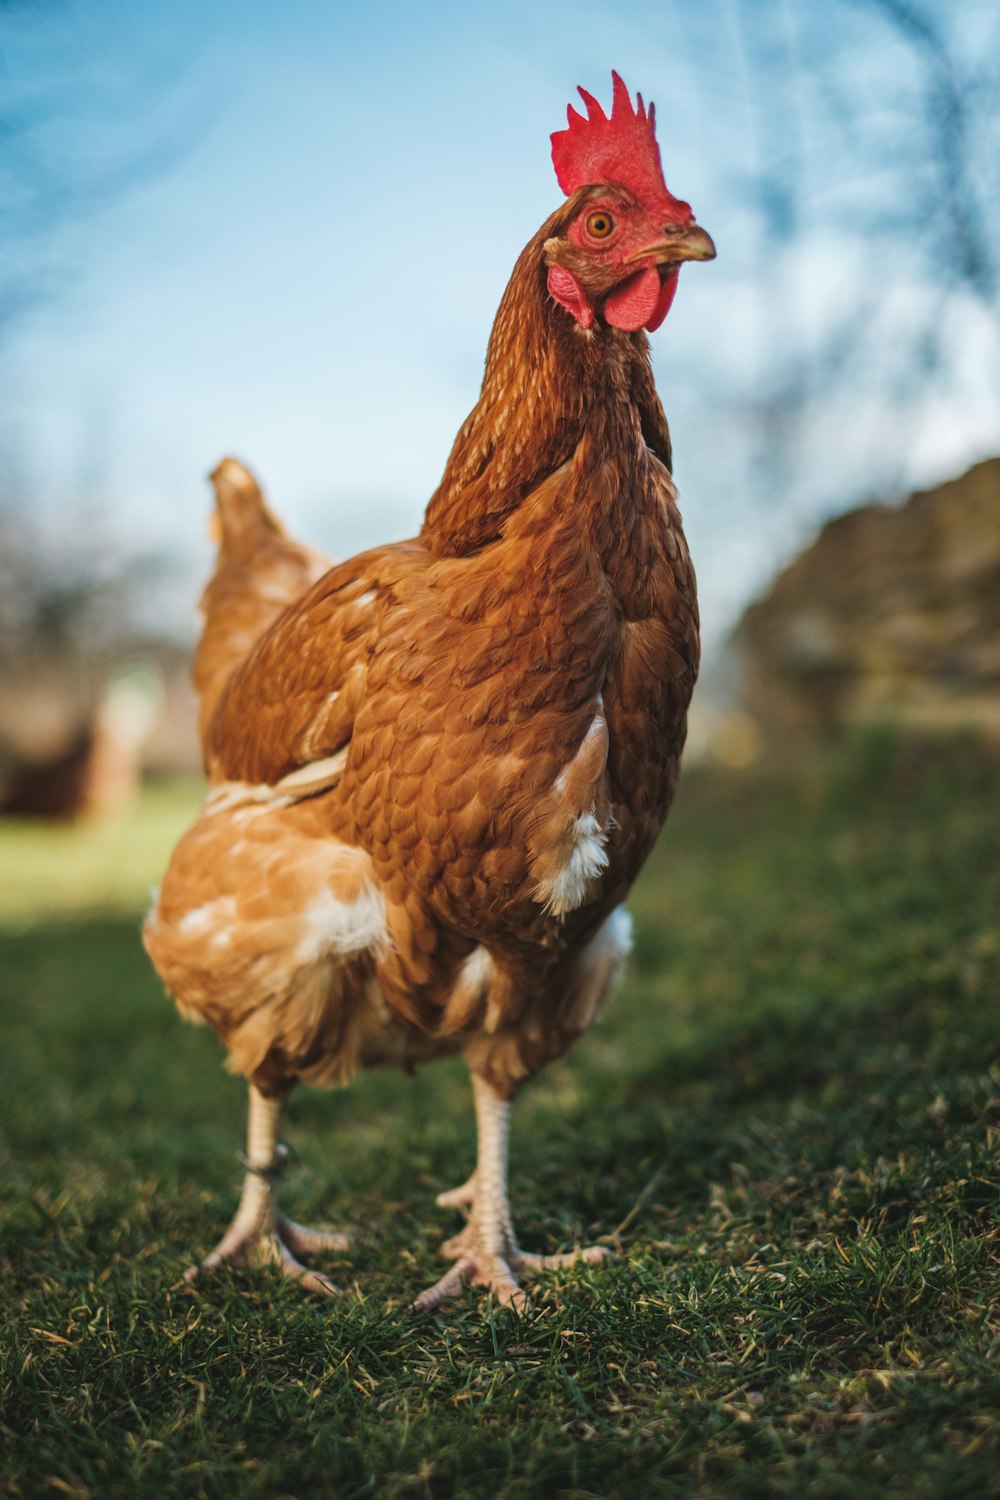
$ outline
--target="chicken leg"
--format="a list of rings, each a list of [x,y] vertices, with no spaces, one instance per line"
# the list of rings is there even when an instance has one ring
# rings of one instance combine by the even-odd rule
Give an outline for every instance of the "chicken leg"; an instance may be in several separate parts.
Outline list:
[[[265,1096],[251,1084],[249,1094],[246,1170],[241,1198],[234,1218],[222,1239],[204,1260],[188,1269],[185,1280],[194,1281],[200,1273],[226,1261],[236,1264],[246,1261],[277,1264],[283,1275],[300,1281],[304,1289],[332,1295],[338,1290],[324,1274],[310,1270],[297,1258],[324,1251],[346,1250],[349,1243],[344,1234],[312,1230],[290,1220],[278,1211],[275,1188],[287,1158],[287,1149],[276,1140],[284,1100]]]
[[[473,1088],[477,1122],[478,1149],[476,1171],[462,1187],[440,1195],[438,1201],[446,1206],[472,1205],[466,1228],[442,1245],[442,1253],[456,1263],[440,1280],[417,1298],[414,1305],[420,1311],[434,1311],[445,1299],[457,1295],[466,1284],[485,1286],[504,1304],[523,1309],[528,1300],[518,1278],[532,1276],[541,1270],[579,1263],[596,1264],[610,1253],[605,1247],[585,1247],[565,1254],[541,1255],[522,1251],[517,1244],[512,1223],[507,1185],[510,1101],[499,1097],[485,1080],[473,1074]]]

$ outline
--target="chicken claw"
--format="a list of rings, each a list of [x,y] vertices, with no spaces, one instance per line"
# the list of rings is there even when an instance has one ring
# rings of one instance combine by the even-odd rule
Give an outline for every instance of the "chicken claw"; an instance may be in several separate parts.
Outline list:
[[[284,1276],[299,1281],[304,1290],[335,1296],[339,1290],[328,1277],[303,1265],[299,1257],[329,1251],[344,1251],[350,1244],[344,1233],[314,1230],[289,1219],[278,1210],[275,1189],[287,1161],[287,1148],[275,1142],[281,1102],[265,1098],[251,1086],[248,1132],[248,1154],[243,1159],[245,1174],[240,1204],[226,1234],[204,1260],[186,1270],[185,1281],[194,1282],[201,1273],[223,1263],[275,1264]]]
[[[524,1310],[528,1300],[519,1278],[530,1278],[540,1271],[578,1264],[597,1264],[611,1253],[604,1247],[587,1247],[555,1255],[534,1254],[520,1249],[514,1235],[507,1188],[509,1101],[499,1098],[484,1080],[474,1076],[473,1083],[477,1117],[479,1158],[476,1170],[463,1186],[438,1195],[437,1204],[448,1207],[472,1204],[467,1226],[442,1246],[442,1253],[456,1264],[415,1300],[414,1308],[425,1313],[437,1309],[444,1301],[459,1294],[466,1285],[482,1286],[492,1291],[501,1304]]]
[[[345,1250],[349,1242],[344,1234],[318,1231],[299,1225],[277,1212],[251,1220],[242,1216],[242,1204],[226,1235],[205,1259],[185,1271],[185,1280],[192,1283],[203,1272],[225,1262],[276,1265],[284,1276],[300,1281],[304,1290],[330,1295],[338,1294],[339,1288],[323,1273],[309,1269],[296,1257],[326,1250]]]
[[[509,1305],[521,1312],[527,1305],[528,1297],[518,1278],[529,1279],[539,1272],[579,1264],[598,1264],[611,1253],[607,1248],[599,1246],[582,1247],[571,1252],[552,1254],[537,1254],[521,1250],[511,1237],[499,1252],[486,1250],[477,1226],[471,1220],[466,1229],[442,1245],[442,1254],[456,1262],[450,1270],[415,1300],[414,1307],[421,1312],[433,1311],[446,1300],[459,1294],[466,1285],[482,1286],[490,1290],[502,1305]]]

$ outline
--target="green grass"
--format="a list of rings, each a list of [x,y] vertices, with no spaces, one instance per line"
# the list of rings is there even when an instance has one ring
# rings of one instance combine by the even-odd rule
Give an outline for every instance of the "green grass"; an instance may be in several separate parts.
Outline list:
[[[144,791],[140,807],[133,814],[94,824],[46,826],[30,819],[0,822],[0,925],[35,925],[45,918],[81,913],[137,911],[148,905],[150,889],[160,878],[179,831],[194,817],[204,792],[197,782],[155,782]]]
[[[293,1213],[353,1228],[353,1253],[328,1263],[346,1292],[336,1303],[309,1300],[268,1273],[226,1272],[190,1289],[182,1268],[213,1243],[235,1205],[243,1085],[221,1073],[215,1038],[178,1022],[138,948],[137,920],[172,822],[192,805],[189,793],[160,792],[119,836],[132,852],[127,872],[98,880],[86,834],[3,833],[0,880],[29,866],[36,873],[3,902],[0,1104],[3,1120],[0,1280],[8,1327],[0,1357],[0,1492],[24,1496],[561,1497],[981,1497],[1000,1494],[999,1188],[996,1149],[1000,1126],[1000,774],[971,745],[935,752],[880,740],[812,779],[688,776],[667,834],[634,896],[638,941],[626,988],[583,1044],[525,1093],[515,1114],[513,1191],[522,1242],[543,1249],[610,1233],[620,1252],[613,1264],[540,1282],[530,1313],[520,1318],[472,1292],[431,1319],[410,1314],[409,1299],[440,1272],[436,1245],[459,1221],[432,1201],[472,1165],[471,1111],[461,1066],[368,1076],[342,1095],[300,1091],[286,1132],[298,1155],[285,1192]]]

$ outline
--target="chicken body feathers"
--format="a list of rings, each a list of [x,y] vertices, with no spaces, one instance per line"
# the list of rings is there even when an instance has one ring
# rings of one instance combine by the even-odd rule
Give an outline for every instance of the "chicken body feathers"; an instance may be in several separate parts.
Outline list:
[[[390,1056],[415,1058],[464,1047],[473,1068],[504,1096],[568,1045],[590,1019],[627,947],[621,921],[613,916],[658,835],[674,790],[698,659],[696,590],[668,469],[669,435],[651,380],[644,336],[608,332],[599,350],[545,301],[532,255],[560,217],[556,214],[522,256],[496,320],[481,402],[463,428],[419,538],[363,554],[310,580],[315,554],[294,559],[264,524],[242,559],[225,543],[206,597],[206,629],[199,655],[205,753],[216,805],[178,848],[146,937],[152,957],[184,1010],[205,1017],[228,1042],[232,1064],[263,1088],[282,1089],[298,1078],[344,1082],[358,1066]],[[257,557],[296,597],[254,583]],[[309,767],[325,767],[316,792]]]

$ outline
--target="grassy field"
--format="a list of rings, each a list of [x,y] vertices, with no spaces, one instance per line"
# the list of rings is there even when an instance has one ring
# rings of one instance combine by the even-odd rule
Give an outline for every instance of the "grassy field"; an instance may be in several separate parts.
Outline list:
[[[649,1497],[983,1497],[1000,1495],[1000,1291],[997,1139],[1000,1132],[1000,772],[972,746],[934,752],[881,739],[807,779],[689,775],[669,830],[633,899],[638,942],[626,988],[589,1037],[522,1097],[515,1120],[513,1189],[522,1242],[547,1249],[606,1234],[620,1253],[608,1266],[547,1279],[523,1318],[472,1292],[431,1319],[412,1315],[409,1299],[440,1272],[436,1246],[459,1222],[432,1201],[472,1165],[471,1110],[461,1066],[367,1077],[343,1095],[302,1091],[293,1101],[287,1133],[296,1155],[285,1198],[295,1216],[350,1226],[355,1248],[328,1263],[345,1294],[334,1303],[308,1299],[270,1273],[226,1272],[191,1289],[182,1269],[212,1244],[235,1206],[243,1085],[221,1073],[215,1038],[178,1022],[139,948],[136,923],[175,827],[192,805],[191,789],[152,793],[132,823],[110,833],[0,832],[2,1220],[0,1291],[7,1321],[0,1359],[0,1491],[14,1496],[171,1497]]]

